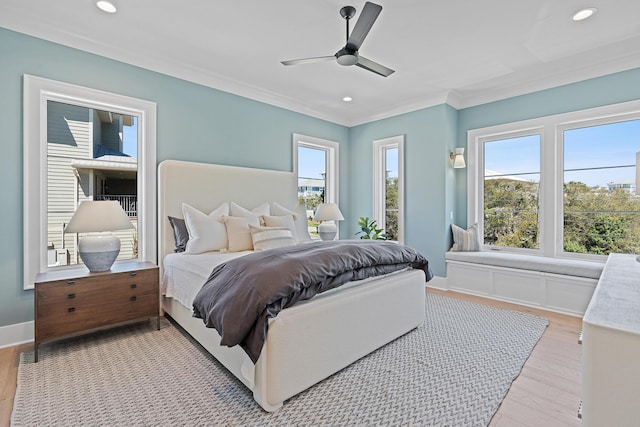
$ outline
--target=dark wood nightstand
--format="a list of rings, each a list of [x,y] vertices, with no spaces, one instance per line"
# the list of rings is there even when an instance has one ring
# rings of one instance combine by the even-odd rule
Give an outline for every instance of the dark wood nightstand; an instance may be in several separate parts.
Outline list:
[[[159,268],[151,262],[132,261],[117,261],[109,272],[91,273],[84,267],[41,273],[37,275],[35,283],[34,313],[35,323],[34,362],[38,361],[39,346],[42,342],[55,340],[64,337],[84,333],[138,319],[157,317],[157,328],[160,329],[159,280]]]

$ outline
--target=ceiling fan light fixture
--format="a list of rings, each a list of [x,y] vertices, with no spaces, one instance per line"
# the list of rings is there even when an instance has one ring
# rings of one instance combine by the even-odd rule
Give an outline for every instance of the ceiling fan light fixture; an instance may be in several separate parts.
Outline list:
[[[114,13],[118,10],[117,9],[115,5],[109,1],[105,0],[101,0],[96,2],[96,6],[103,11],[109,13]]]
[[[355,65],[358,61],[358,57],[357,54],[351,54],[347,53],[337,56],[337,61],[340,65],[347,66]]]
[[[595,8],[586,8],[577,12],[572,16],[572,20],[575,21],[581,21],[586,19],[590,17],[594,14],[596,13],[597,9]]]

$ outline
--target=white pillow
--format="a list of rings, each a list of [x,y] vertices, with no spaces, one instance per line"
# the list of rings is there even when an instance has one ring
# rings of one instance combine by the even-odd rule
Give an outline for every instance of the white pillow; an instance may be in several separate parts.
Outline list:
[[[450,251],[480,251],[481,245],[477,224],[472,225],[466,230],[451,223],[451,228],[454,242]]]
[[[239,205],[234,202],[231,202],[229,215],[232,216],[237,217],[254,218],[258,219],[262,215],[270,215],[269,204],[266,202],[255,208],[251,210],[246,209]]]
[[[308,230],[308,224],[306,214],[306,208],[304,204],[301,204],[293,210],[288,209],[280,205],[275,201],[272,206],[271,213],[273,215],[279,216],[286,215],[293,215],[295,230],[295,235],[297,242],[307,242],[312,240]]]
[[[291,229],[284,227],[256,227],[252,225],[249,225],[251,232],[254,250],[261,251],[286,246],[296,245],[296,241],[293,236]]]
[[[293,215],[288,215],[274,216],[269,216],[265,215],[261,216],[261,224],[267,227],[282,227],[290,229],[293,237],[297,243],[297,238],[295,225]]]
[[[207,215],[195,208],[185,203],[181,204],[186,227],[189,235],[189,239],[186,245],[185,253],[191,254],[195,254],[212,251],[218,251],[227,248],[227,233],[224,223],[221,221],[222,217],[228,215],[229,205],[225,202],[216,209]]]
[[[253,250],[253,245],[251,233],[249,226],[252,225],[258,228],[259,224],[259,220],[257,216],[252,217],[254,218],[244,217],[228,216],[224,218],[224,224],[226,228],[228,239],[228,252],[238,252],[248,250]]]

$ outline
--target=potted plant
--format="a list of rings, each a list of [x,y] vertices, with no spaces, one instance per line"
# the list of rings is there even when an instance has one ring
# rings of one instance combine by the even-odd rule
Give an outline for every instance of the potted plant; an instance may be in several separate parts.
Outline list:
[[[377,240],[387,240],[387,236],[382,232],[385,231],[381,228],[378,228],[375,220],[368,217],[360,217],[357,223],[361,230],[354,234],[359,235],[360,239]]]

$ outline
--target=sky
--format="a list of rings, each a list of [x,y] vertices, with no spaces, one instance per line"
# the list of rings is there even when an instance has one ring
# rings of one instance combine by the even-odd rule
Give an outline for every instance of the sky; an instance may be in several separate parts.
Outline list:
[[[133,126],[123,126],[123,152],[134,158],[137,158],[137,139],[138,117],[134,115],[134,122]]]
[[[325,158],[325,153],[323,150],[304,147],[299,147],[298,158],[298,177],[305,178],[322,179],[321,173],[324,172]],[[388,149],[386,161],[387,163],[387,169],[389,172],[389,177],[398,177],[398,149]]]
[[[323,178],[321,174],[325,171],[326,160],[326,152],[323,150],[304,147],[300,146],[298,149],[298,176],[307,179],[321,179]]]
[[[564,159],[565,181],[579,181],[591,186],[605,186],[610,182],[635,181],[636,152],[640,152],[640,119],[623,122],[568,130],[564,132]],[[532,173],[529,175],[520,175],[524,178],[539,181],[540,161],[540,137],[536,135],[489,142],[485,146],[485,169],[503,173]],[[613,169],[581,170],[576,169],[595,168],[617,166]]]

